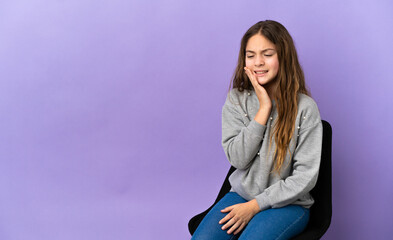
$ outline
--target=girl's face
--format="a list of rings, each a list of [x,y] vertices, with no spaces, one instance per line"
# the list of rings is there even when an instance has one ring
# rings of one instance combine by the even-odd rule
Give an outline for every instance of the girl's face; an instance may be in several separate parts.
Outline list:
[[[279,68],[279,63],[278,56],[276,50],[275,45],[262,35],[260,34],[256,34],[249,39],[246,46],[246,59],[245,61],[246,67],[255,72],[259,84],[263,86],[269,83],[273,83],[276,78]]]

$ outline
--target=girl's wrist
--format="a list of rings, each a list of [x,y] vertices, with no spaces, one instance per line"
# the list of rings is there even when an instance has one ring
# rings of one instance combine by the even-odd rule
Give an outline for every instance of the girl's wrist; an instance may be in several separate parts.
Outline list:
[[[260,208],[258,204],[256,199],[253,199],[249,201],[250,204],[254,213],[256,214],[256,213],[260,212]]]
[[[262,107],[264,108],[260,108],[256,114],[254,120],[261,124],[262,125],[266,125],[266,124],[268,120],[268,116],[269,118],[271,110],[272,109],[268,108]]]
[[[268,105],[264,104],[266,105],[260,105],[259,110],[262,111],[266,111],[264,112],[268,111],[269,113],[272,108],[273,107]]]

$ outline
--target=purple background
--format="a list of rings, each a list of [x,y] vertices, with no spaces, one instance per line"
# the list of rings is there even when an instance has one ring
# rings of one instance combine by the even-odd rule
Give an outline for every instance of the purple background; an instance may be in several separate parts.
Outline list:
[[[274,19],[285,25],[295,40],[308,85],[324,119],[329,121],[333,128],[333,217],[331,227],[323,239],[386,239],[393,234],[393,178],[392,145],[393,35],[393,3],[389,1],[266,1],[129,1],[125,0],[95,1],[4,0],[0,4],[0,240],[95,239],[188,239],[187,221],[194,215],[206,209],[215,199],[229,166],[221,147],[221,110],[236,62],[241,37],[248,28],[259,20]]]

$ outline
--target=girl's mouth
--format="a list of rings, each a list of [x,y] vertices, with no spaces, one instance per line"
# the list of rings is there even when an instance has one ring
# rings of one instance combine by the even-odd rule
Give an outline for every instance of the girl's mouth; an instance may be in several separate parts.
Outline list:
[[[255,72],[257,76],[263,76],[269,71],[267,70],[259,70],[257,71],[253,71]]]

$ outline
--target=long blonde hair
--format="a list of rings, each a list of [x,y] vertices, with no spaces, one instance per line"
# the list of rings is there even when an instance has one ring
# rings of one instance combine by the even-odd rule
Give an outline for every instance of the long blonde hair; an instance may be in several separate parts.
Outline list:
[[[274,125],[274,129],[270,137],[269,150],[271,145],[273,134],[275,138],[276,148],[274,152],[274,156],[275,162],[273,171],[279,173],[284,162],[289,146],[290,140],[292,139],[295,128],[295,124],[298,108],[298,94],[301,93],[310,96],[309,92],[306,87],[304,75],[303,71],[298,60],[296,49],[292,38],[286,28],[281,24],[275,21],[269,20],[261,21],[252,26],[244,35],[241,42],[237,66],[231,82],[233,86],[232,88],[236,88],[240,91],[247,90],[253,90],[253,86],[244,71],[245,63],[245,51],[248,40],[253,36],[257,34],[261,34],[274,44],[277,51],[279,63],[279,70],[276,79],[278,82],[274,101],[275,100],[277,104],[278,118]],[[293,153],[289,152],[292,158]]]

